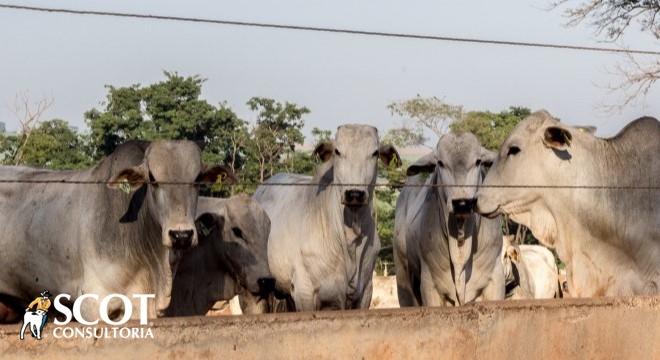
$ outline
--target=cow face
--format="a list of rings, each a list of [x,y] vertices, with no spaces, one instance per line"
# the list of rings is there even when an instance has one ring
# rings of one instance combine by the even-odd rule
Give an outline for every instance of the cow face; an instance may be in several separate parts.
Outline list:
[[[377,174],[377,164],[379,159],[387,166],[394,160],[399,166],[401,162],[397,150],[390,145],[380,145],[376,128],[364,125],[345,125],[338,127],[334,143],[323,143],[317,146],[314,152],[325,162],[331,161],[333,169],[333,183],[348,185],[340,187],[343,204],[351,210],[357,210],[370,203]]]
[[[478,191],[477,211],[487,216],[494,216],[500,213],[509,214],[513,220],[530,228],[535,236],[549,245],[554,244],[554,217],[550,215],[549,206],[561,194],[561,190],[550,190],[533,186],[542,186],[577,183],[569,168],[574,151],[573,137],[579,134],[592,137],[588,132],[578,131],[561,124],[544,110],[534,113],[517,125],[502,146],[495,162],[484,181],[485,186]],[[532,185],[532,187],[506,187],[513,185]],[[531,216],[532,210],[536,215]]]
[[[197,223],[201,241],[210,241],[218,266],[226,271],[243,287],[255,295],[264,297],[275,289],[275,281],[270,272],[267,257],[267,246],[270,229],[270,220],[266,213],[257,202],[246,195],[238,195],[226,200],[224,207],[216,212],[207,212],[199,216]]]
[[[197,234],[194,221],[197,203],[198,189],[193,182],[214,182],[219,179],[234,179],[231,173],[226,167],[217,167],[206,169],[201,163],[201,151],[195,143],[188,141],[157,141],[150,144],[145,153],[144,159],[142,164],[121,171],[111,179],[109,187],[130,192],[144,191],[143,197],[146,201],[147,210],[152,218],[162,227],[162,242],[167,248],[186,249],[197,245]]]
[[[412,176],[422,172],[435,172],[437,183],[451,186],[437,188],[441,199],[445,200],[448,213],[454,215],[461,220],[465,220],[472,214],[476,199],[477,186],[481,183],[483,175],[486,169],[492,162],[495,154],[481,146],[477,138],[472,133],[464,133],[460,134],[450,133],[442,136],[438,142],[434,152],[422,158],[408,168],[407,175]]]

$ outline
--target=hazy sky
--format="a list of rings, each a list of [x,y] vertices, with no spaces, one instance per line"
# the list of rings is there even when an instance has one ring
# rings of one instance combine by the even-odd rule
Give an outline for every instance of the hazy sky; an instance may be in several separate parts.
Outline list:
[[[546,109],[568,123],[597,125],[599,135],[611,135],[632,119],[642,115],[660,116],[660,85],[642,102],[616,114],[605,114],[598,104],[620,101],[621,94],[610,95],[605,87],[619,79],[611,75],[614,66],[623,60],[621,55],[560,50],[465,44],[420,40],[398,39],[213,25],[27,12],[0,9],[0,118],[12,131],[18,125],[8,107],[17,92],[28,90],[35,99],[46,94],[56,100],[45,118],[60,117],[83,128],[83,112],[98,105],[105,98],[105,84],[121,86],[137,83],[147,84],[163,79],[162,70],[178,71],[182,75],[199,74],[206,78],[203,96],[213,103],[225,101],[241,116],[248,120],[255,118],[244,104],[251,96],[265,96],[309,106],[312,112],[307,118],[307,131],[314,126],[333,129],[340,124],[350,122],[368,123],[385,130],[400,123],[385,107],[391,101],[413,97],[417,94],[442,97],[448,102],[462,104],[468,109],[500,110],[515,105]],[[467,37],[591,45],[598,45],[588,27],[566,28],[560,11],[545,11],[549,1],[534,1],[346,0],[194,1],[142,0],[85,1],[62,0],[54,1],[12,1],[17,4],[202,17],[221,19]],[[624,40],[631,47],[659,50],[660,44],[635,29]]]

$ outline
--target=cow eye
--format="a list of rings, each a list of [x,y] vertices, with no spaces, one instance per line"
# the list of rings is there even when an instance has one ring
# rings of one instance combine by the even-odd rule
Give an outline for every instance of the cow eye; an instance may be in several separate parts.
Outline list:
[[[373,152],[372,157],[378,157],[379,155],[379,151],[377,150]]]
[[[232,227],[232,229],[231,229],[234,235],[239,238],[244,239],[243,236],[242,230],[240,228],[236,227]]]
[[[444,168],[444,163],[442,161],[438,161],[437,164],[439,167]]]
[[[510,146],[508,152],[507,156],[514,155],[518,154],[520,152],[520,148],[516,146]]]
[[[335,147],[334,152],[337,156],[338,156],[342,155],[341,154]]]

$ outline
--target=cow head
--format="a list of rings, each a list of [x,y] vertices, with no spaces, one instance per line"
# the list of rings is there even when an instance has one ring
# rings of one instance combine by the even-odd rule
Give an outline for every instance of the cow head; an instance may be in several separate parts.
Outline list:
[[[503,243],[501,255],[501,261],[503,265],[505,277],[505,280],[507,284],[514,281],[515,276],[513,272],[513,267],[519,264],[520,254],[520,250],[518,246],[512,243],[513,236],[509,235],[505,235],[503,238]]]
[[[197,245],[197,234],[194,223],[197,203],[198,189],[193,182],[215,182],[219,179],[233,180],[233,174],[225,167],[218,167],[206,168],[201,161],[201,150],[194,142],[186,141],[155,141],[148,146],[145,152],[143,162],[139,165],[121,170],[110,179],[108,187],[132,193],[133,197],[132,204],[138,199],[139,207],[143,206],[142,202],[146,201],[147,210],[152,218],[162,227],[162,242],[167,248],[186,249]]]
[[[266,213],[255,200],[246,195],[241,194],[222,201],[224,205],[215,210],[204,209],[204,213],[200,214],[197,220],[197,228],[200,234],[200,241],[211,249],[218,266],[229,274],[243,287],[255,295],[264,297],[275,289],[275,281],[270,272],[267,256],[267,245],[270,232],[270,219]]]
[[[539,111],[532,114],[516,126],[502,146],[495,162],[485,179],[483,188],[479,190],[477,203],[478,211],[488,217],[503,213],[509,214],[513,220],[530,228],[535,236],[549,246],[553,246],[556,230],[555,220],[550,211],[550,204],[558,200],[562,192],[557,189],[549,190],[542,186],[577,183],[577,172],[570,170],[571,160],[575,154],[574,137],[594,137],[587,131],[576,130],[562,124],[545,111]],[[512,185],[519,185],[531,187],[506,187]]]
[[[423,172],[435,173],[437,184],[456,185],[460,186],[437,187],[437,191],[441,194],[440,198],[446,202],[447,213],[455,215],[458,220],[465,220],[472,214],[476,199],[477,186],[482,183],[482,177],[487,167],[492,164],[495,154],[481,146],[476,136],[470,133],[450,133],[442,136],[438,142],[434,152],[421,158],[407,169],[407,176],[413,176]]]
[[[392,145],[379,144],[378,133],[376,128],[364,125],[343,125],[338,128],[334,142],[322,143],[315,148],[314,152],[324,162],[331,162],[333,170],[333,183],[344,184],[351,184],[341,187],[342,203],[351,210],[356,210],[369,205],[377,175],[377,164],[379,159],[387,166],[394,160],[398,166],[401,162],[398,152]]]

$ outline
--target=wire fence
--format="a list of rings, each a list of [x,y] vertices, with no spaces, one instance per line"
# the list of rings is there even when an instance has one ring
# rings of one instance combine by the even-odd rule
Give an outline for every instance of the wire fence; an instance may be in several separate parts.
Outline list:
[[[373,31],[337,28],[279,24],[204,18],[102,11],[30,6],[0,3],[0,9],[92,16],[100,16],[163,21],[172,21],[263,28],[344,34],[396,38],[442,41],[477,44],[515,46],[545,48],[585,51],[651,55],[660,55],[660,51],[560,44],[550,43],[528,42],[473,38]],[[621,185],[546,185],[526,184],[504,185],[452,184],[428,184],[382,183],[370,184],[348,183],[322,183],[242,182],[227,183],[207,182],[150,181],[130,182],[123,181],[119,182],[96,180],[44,179],[0,179],[0,184],[49,184],[72,185],[117,185],[121,186],[141,184],[183,186],[206,186],[221,185],[229,187],[286,186],[308,187],[312,186],[335,187],[381,187],[400,188],[405,187],[462,188],[497,188],[506,189],[510,188],[563,189],[622,190],[660,190],[660,185],[641,185],[637,186]]]
[[[44,7],[39,7],[0,3],[0,9],[64,14],[113,17],[150,20],[183,22],[260,28],[330,33],[393,38],[426,40],[478,44],[545,48],[584,51],[611,53],[619,53],[649,55],[660,55],[660,51],[635,49],[573,45],[552,43],[530,42],[460,37],[390,32],[374,31],[338,28],[280,24],[256,22],[190,17],[117,12]]]
[[[660,190],[660,185],[641,185],[637,186],[605,185],[547,185],[521,184],[499,185],[469,184],[432,184],[378,183],[373,184],[367,183],[322,183],[318,182],[300,183],[274,182],[238,182],[234,183],[212,182],[156,181],[121,181],[87,180],[49,179],[0,179],[0,184],[49,184],[72,185],[155,185],[182,186],[210,186],[219,185],[231,187],[246,186],[263,186],[328,187],[392,187],[399,188],[403,187],[420,188],[430,187],[435,188],[499,188],[503,189],[516,188],[557,189],[582,189],[605,190]]]

